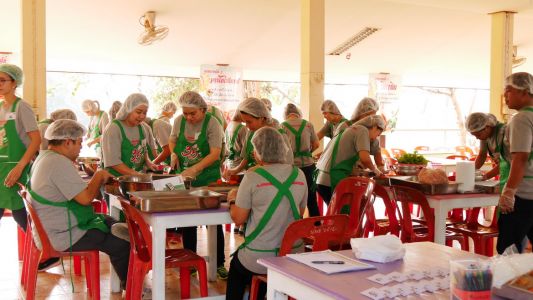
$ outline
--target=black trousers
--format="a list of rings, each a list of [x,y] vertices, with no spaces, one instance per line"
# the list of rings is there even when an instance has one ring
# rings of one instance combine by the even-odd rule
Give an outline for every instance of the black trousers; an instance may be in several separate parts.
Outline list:
[[[19,225],[24,232],[26,231],[27,223],[27,212],[25,207],[22,208],[17,210],[12,210],[12,215],[17,224]],[[2,218],[5,210],[5,208],[0,208],[0,219]]]
[[[533,200],[526,199],[515,196],[514,212],[506,214],[500,214],[498,221],[499,230],[499,234],[497,242],[497,252],[501,255],[505,250],[506,248],[514,244],[521,253],[522,249],[522,240],[527,236],[530,241],[533,241]]]
[[[192,227],[186,227],[180,228],[182,232],[182,239],[184,248],[192,251],[196,253],[197,251],[197,226]],[[217,267],[223,266],[225,262],[225,254],[224,249],[225,245],[224,240],[224,234],[222,229],[222,225],[217,225]]]
[[[332,190],[330,186],[328,186],[317,184],[317,191],[320,196],[321,196],[325,203],[329,206],[330,201],[332,196]]]
[[[258,274],[250,271],[243,266],[240,262],[238,258],[238,251],[233,257],[232,262],[231,260],[228,276],[226,292],[226,300],[242,300],[247,286],[251,285],[252,276]],[[264,299],[266,294],[266,286],[263,282],[260,286],[257,299]]]
[[[97,229],[89,229],[83,237],[72,246],[72,251],[94,250],[98,250],[109,255],[111,263],[118,276],[122,282],[126,282],[127,278],[130,249],[130,243],[113,235],[110,233],[105,233]],[[109,227],[117,221],[108,216],[106,216],[106,223]]]
[[[318,216],[320,215],[317,203],[316,197],[316,193],[312,188],[314,184],[313,179],[313,174],[316,168],[314,163],[313,165],[302,167],[300,168],[304,174],[307,182],[308,195],[307,200],[307,207],[309,214],[310,217]]]

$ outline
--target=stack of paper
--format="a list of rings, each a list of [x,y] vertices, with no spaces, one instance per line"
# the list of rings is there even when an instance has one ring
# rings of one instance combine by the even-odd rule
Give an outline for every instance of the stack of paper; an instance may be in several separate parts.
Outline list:
[[[304,264],[327,274],[332,274],[336,273],[372,269],[376,269],[372,265],[361,262],[330,250],[325,251],[301,253],[297,254],[290,254],[286,255],[291,259]]]

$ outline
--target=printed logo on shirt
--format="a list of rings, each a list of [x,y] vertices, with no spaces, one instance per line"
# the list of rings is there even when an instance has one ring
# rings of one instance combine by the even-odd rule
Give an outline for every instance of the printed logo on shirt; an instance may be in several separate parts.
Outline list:
[[[144,154],[144,148],[142,147],[136,147],[132,152],[131,158],[130,161],[135,164],[140,164],[142,161]]]
[[[202,154],[197,144],[193,144],[195,145],[187,145],[183,151],[181,153],[182,157],[186,158],[185,159],[184,165],[189,166],[187,165],[192,165],[198,161],[202,156]]]

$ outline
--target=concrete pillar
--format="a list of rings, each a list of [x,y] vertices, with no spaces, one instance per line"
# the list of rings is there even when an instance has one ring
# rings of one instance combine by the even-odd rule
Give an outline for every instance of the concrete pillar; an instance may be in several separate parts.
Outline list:
[[[46,24],[45,20],[46,6],[45,0],[20,0],[21,5],[22,43],[21,49],[22,55],[22,68],[24,72],[23,98],[32,105],[37,116],[38,120],[46,118]]]
[[[320,107],[324,99],[324,76],[325,54],[324,46],[325,26],[325,11],[324,0],[301,0],[301,73],[300,77],[301,83],[301,94],[300,105],[305,118],[309,120],[314,126],[316,130],[322,127],[324,121],[320,109]]]
[[[490,80],[490,112],[496,116],[501,120],[506,120],[509,113],[509,111],[503,100],[504,82],[505,78],[512,73],[513,34],[513,30],[514,12],[503,11],[499,12],[491,13],[492,22],[491,35],[491,57]]]

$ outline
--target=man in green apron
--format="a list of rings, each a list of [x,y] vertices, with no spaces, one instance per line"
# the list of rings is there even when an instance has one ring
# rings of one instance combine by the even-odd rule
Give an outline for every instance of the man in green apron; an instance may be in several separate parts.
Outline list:
[[[515,245],[520,253],[523,239],[527,236],[529,240],[533,242],[533,161],[532,157],[533,139],[533,76],[525,72],[511,74],[506,80],[506,85],[504,93],[505,100],[508,107],[519,111],[511,120],[508,126],[511,157],[509,176],[505,176],[507,163],[500,159],[500,167],[504,169],[500,171],[501,180],[507,180],[500,196],[499,205],[501,214],[498,220],[499,234],[497,245],[497,251],[501,254],[510,246]]]
[[[307,196],[307,186],[305,176],[301,170],[285,162],[284,153],[289,149],[282,136],[276,129],[269,127],[264,127],[256,131],[252,141],[258,166],[255,170],[246,172],[237,192],[233,191],[227,196],[230,203],[230,214],[236,225],[247,224],[244,242],[233,255],[231,263],[226,291],[226,300],[242,300],[246,285],[250,284],[252,276],[256,274],[266,274],[266,268],[258,264],[257,260],[261,258],[276,256],[279,249],[284,232],[290,223],[301,218],[306,206]],[[263,299],[266,292],[264,288],[260,290],[258,299]]]
[[[212,115],[207,113],[207,105],[203,98],[196,92],[189,91],[184,93],[179,99],[179,103],[182,108],[182,114],[175,119],[171,134],[169,141],[169,147],[173,150],[171,166],[185,179],[191,178],[193,187],[204,186],[217,181],[220,177],[220,155],[223,137],[223,130],[221,125]],[[224,254],[224,238],[221,224],[217,226],[217,276],[222,279],[227,279],[227,271],[224,266],[225,257]],[[184,248],[197,252],[197,226],[193,227],[182,228]]]
[[[44,134],[46,130],[51,123],[56,120],[63,119],[68,119],[77,121],[77,117],[75,113],[71,110],[69,109],[59,109],[50,113],[50,118],[39,121],[38,126],[41,138],[41,145],[40,150],[47,150],[48,148],[48,141],[44,138]]]
[[[56,121],[50,125],[45,133],[45,138],[49,139],[49,150],[42,151],[36,159],[31,169],[30,182],[28,186],[32,204],[36,210],[53,247],[59,251],[68,251],[99,250],[109,255],[113,266],[124,286],[127,278],[130,244],[126,241],[113,235],[110,229],[115,227],[116,223],[111,217],[95,214],[91,203],[101,187],[111,176],[107,171],[100,170],[95,173],[89,183],[85,182],[78,173],[73,163],[78,156],[82,146],[82,139],[85,133],[85,128],[76,121],[63,119]]]
[[[326,121],[324,125],[317,133],[319,140],[322,140],[324,137],[333,138],[335,132],[337,127],[343,122],[347,120],[342,115],[336,104],[331,100],[326,100],[321,104],[321,109],[323,116]]]
[[[22,230],[26,230],[27,221],[26,212],[23,202],[18,193],[17,181],[25,182],[30,161],[33,159],[40,146],[40,136],[35,116],[30,105],[15,95],[16,89],[22,83],[23,73],[19,67],[9,64],[0,64],[0,95],[3,99],[0,103],[0,220],[6,208],[11,210],[13,217]]]

